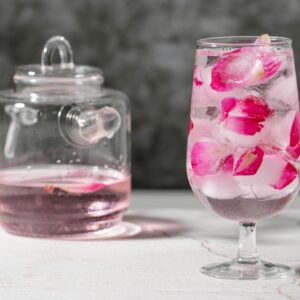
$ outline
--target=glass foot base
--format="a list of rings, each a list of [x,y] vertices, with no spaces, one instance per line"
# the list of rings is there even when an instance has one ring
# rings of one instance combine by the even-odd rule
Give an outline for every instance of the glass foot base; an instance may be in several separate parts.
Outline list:
[[[243,263],[236,260],[231,261],[219,264],[214,264],[206,266],[201,268],[201,272],[209,276],[219,278],[225,279],[242,280],[247,280],[270,279],[278,279],[287,277],[295,275],[295,271],[289,267],[284,265],[276,264],[271,263],[263,261],[259,261],[254,263]]]

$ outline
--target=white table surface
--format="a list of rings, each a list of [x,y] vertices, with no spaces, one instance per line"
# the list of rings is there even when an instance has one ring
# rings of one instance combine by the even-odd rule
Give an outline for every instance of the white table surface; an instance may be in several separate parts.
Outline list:
[[[0,231],[0,300],[69,299],[137,300],[142,299],[182,300],[197,299],[209,300],[228,299],[236,300],[269,299],[300,299],[300,277],[277,280],[253,281],[235,281],[216,279],[207,277],[199,272],[199,267],[205,264],[224,261],[235,256],[237,245],[237,223],[216,216],[205,210],[189,192],[134,192],[132,207],[127,214],[125,221],[135,225],[126,225],[128,230],[124,237],[111,240],[103,240],[75,241],[25,238],[13,236]],[[268,220],[260,222],[258,226],[258,244],[261,257],[270,261],[284,263],[297,268],[300,272],[300,199],[296,199],[293,204],[279,215]],[[140,233],[132,236],[139,228],[143,229]]]

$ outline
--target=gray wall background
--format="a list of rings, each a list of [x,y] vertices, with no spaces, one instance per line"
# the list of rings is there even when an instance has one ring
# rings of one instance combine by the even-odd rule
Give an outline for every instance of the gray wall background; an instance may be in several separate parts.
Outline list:
[[[189,107],[195,46],[195,41],[202,37],[228,35],[257,35],[263,33],[291,37],[294,41],[294,48],[298,72],[300,67],[298,57],[300,53],[300,0],[137,0],[51,0],[45,1],[23,0],[0,0],[0,89],[11,86],[11,76],[16,65],[39,62],[43,44],[52,35],[64,35],[72,44],[76,63],[94,65],[103,69],[107,85],[122,90],[130,96],[133,121],[132,148],[134,188],[188,188],[185,171],[185,154]]]

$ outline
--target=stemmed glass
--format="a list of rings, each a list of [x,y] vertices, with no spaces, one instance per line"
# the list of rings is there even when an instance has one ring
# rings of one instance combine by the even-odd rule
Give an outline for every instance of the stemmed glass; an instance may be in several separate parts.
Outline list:
[[[229,262],[202,267],[202,272],[213,277],[233,279],[248,279],[281,278],[294,274],[293,270],[286,266],[266,262],[259,259],[256,248],[256,222],[261,219],[271,217],[286,207],[296,196],[299,189],[297,162],[300,155],[300,118],[296,77],[291,40],[283,37],[272,37],[265,34],[258,37],[222,37],[202,39],[197,42],[196,59],[194,71],[187,153],[187,171],[189,182],[194,193],[206,207],[223,217],[238,221],[240,228],[237,258]]]

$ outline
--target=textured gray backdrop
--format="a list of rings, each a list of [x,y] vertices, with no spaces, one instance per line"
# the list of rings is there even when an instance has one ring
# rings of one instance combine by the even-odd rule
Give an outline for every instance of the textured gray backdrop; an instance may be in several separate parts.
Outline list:
[[[123,90],[130,96],[133,120],[132,149],[134,184],[135,188],[188,188],[185,171],[185,149],[195,44],[196,39],[203,37],[226,35],[255,35],[263,33],[286,36],[294,39],[294,47],[299,74],[300,34],[300,0],[294,0],[122,0],[50,0],[46,1],[22,0],[0,0],[0,89],[11,86],[11,76],[15,65],[39,62],[43,44],[52,35],[64,35],[72,43],[76,63],[94,65],[102,68],[106,78],[106,85]]]

